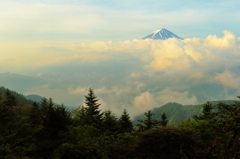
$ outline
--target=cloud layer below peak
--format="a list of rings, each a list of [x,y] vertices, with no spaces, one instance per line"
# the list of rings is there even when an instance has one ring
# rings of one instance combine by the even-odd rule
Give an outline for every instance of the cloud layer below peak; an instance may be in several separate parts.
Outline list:
[[[110,108],[120,113],[123,108],[127,108],[134,114],[171,102],[178,102],[182,104],[194,104],[203,102],[211,99],[226,99],[233,98],[240,94],[240,38],[230,31],[224,31],[222,37],[211,35],[204,39],[198,38],[190,38],[183,40],[176,39],[160,40],[138,40],[138,39],[119,42],[108,41],[88,42],[80,42],[30,43],[0,43],[3,53],[0,60],[0,67],[7,72],[27,72],[32,75],[35,75],[48,81],[45,85],[27,88],[26,94],[39,94],[44,96],[44,92],[58,92],[53,94],[59,103],[63,102],[68,105],[76,105],[81,103],[89,87],[92,87],[103,103],[103,109]],[[79,96],[83,97],[79,101]]]

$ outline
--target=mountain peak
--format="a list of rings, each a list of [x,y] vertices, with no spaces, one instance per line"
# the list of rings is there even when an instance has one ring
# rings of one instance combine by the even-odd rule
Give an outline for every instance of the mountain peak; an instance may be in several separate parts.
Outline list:
[[[156,30],[152,33],[157,33],[161,31],[167,31],[167,29],[163,28]]]
[[[150,34],[143,38],[141,39],[148,39],[161,40],[165,40],[171,38],[173,38],[182,39],[182,38],[176,35],[170,31],[164,28],[162,28],[157,30],[156,30]]]

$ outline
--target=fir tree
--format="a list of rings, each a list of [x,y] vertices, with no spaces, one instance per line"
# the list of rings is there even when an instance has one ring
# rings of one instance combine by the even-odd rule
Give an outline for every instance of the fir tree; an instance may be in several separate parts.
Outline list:
[[[78,125],[82,125],[82,126],[86,124],[86,114],[87,116],[86,112],[86,108],[82,105],[80,106],[74,110],[72,112],[72,116],[77,126]]]
[[[64,105],[54,105],[54,104],[51,98],[47,101],[44,99],[42,100],[42,104],[48,104],[46,105],[42,105],[43,107],[41,108],[42,118],[42,124],[43,128],[50,136],[54,138],[58,136],[61,131],[64,132],[67,130],[67,126],[70,122],[70,114]]]
[[[103,116],[103,113],[100,113],[99,106],[102,105],[97,103],[98,101],[97,97],[95,96],[94,91],[90,88],[89,87],[89,92],[87,96],[85,96],[86,113],[86,124],[91,125],[95,125],[100,124]]]
[[[126,110],[125,108],[124,110],[120,118],[119,117],[118,126],[119,132],[131,132],[133,129],[133,125],[130,119],[129,115]]]
[[[240,102],[238,101],[237,100],[234,104],[230,104],[230,105],[222,103],[218,103],[217,108],[218,108],[218,112],[216,113],[219,119],[214,123],[214,125],[217,130],[219,134],[219,136],[224,136],[221,134],[229,134],[225,137],[227,137],[227,141],[226,145],[223,146],[225,147],[224,150],[226,152],[222,152],[224,153],[222,158],[224,159],[228,158],[228,155],[230,155],[232,150],[231,151],[231,147],[234,145],[234,141],[239,137],[240,131]]]
[[[103,124],[104,131],[108,131],[113,132],[117,130],[117,121],[118,121],[117,117],[113,114],[112,113],[110,110],[108,110],[104,112],[104,116],[102,122],[102,126]]]
[[[166,121],[167,117],[165,112],[164,111],[161,115],[161,119],[162,119],[160,122],[161,126],[166,126],[168,121],[167,119]]]
[[[3,96],[1,92],[0,93],[0,104],[2,104],[1,101],[2,103]]]
[[[208,120],[213,119],[216,115],[217,114],[213,112],[214,106],[208,101],[207,103],[203,105],[203,109],[200,115],[195,115],[192,117],[196,120]]]
[[[15,98],[11,93],[9,89],[6,89],[5,95],[5,99],[3,103],[5,105],[9,107],[16,106],[16,99]]]
[[[148,130],[152,128],[154,128],[160,125],[160,121],[158,120],[152,119],[152,116],[155,114],[151,112],[151,110],[148,111],[143,114],[148,118],[144,120],[138,120],[139,124],[136,125],[140,127],[139,128],[140,130],[144,129],[142,130]]]
[[[34,126],[39,126],[41,122],[41,112],[37,103],[35,102],[33,102],[31,111],[30,112],[30,116],[29,114],[31,122]]]
[[[13,120],[14,113],[10,106],[6,104],[7,102],[5,101],[7,101],[6,97],[3,97],[0,102],[0,133],[2,128],[7,127],[5,126],[9,123]]]
[[[44,116],[45,115],[47,111],[48,108],[49,110],[49,103],[47,99],[47,98],[44,97],[40,102],[40,106],[41,112]]]

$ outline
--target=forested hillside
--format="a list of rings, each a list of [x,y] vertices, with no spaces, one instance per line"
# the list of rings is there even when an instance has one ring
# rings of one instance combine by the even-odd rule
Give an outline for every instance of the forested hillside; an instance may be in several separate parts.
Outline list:
[[[4,93],[8,90],[11,95],[15,98],[16,105],[26,106],[32,104],[33,101],[31,100],[26,99],[24,96],[24,95],[18,93],[14,91],[9,90],[2,86],[0,88],[0,94],[6,94]]]
[[[170,102],[160,107],[156,108],[150,111],[155,114],[153,115],[153,119],[160,119],[161,117],[161,113],[164,112],[165,112],[168,118],[168,125],[176,125],[182,122],[188,120],[186,119],[190,119],[195,115],[199,115],[202,111],[203,105],[205,104],[193,105],[184,105],[172,102]],[[217,105],[218,103],[233,104],[234,104],[235,101],[231,100],[223,100],[219,101],[211,101],[209,102],[213,105]],[[133,123],[137,123],[137,120],[145,118],[144,117],[144,115],[142,114],[133,119]]]
[[[40,102],[30,102],[27,104],[23,104],[16,98],[18,94],[1,87],[0,100],[0,158],[11,159],[28,159],[32,158],[37,159],[47,158],[50,159],[83,158],[94,159],[157,159],[161,158],[168,159],[217,159],[221,158],[226,159],[236,159],[240,158],[240,102],[231,103],[214,103],[208,102],[202,106],[198,106],[200,113],[187,120],[173,126],[169,126],[170,117],[163,111],[158,108],[153,111],[160,113],[159,119],[154,119],[154,113],[150,110],[144,113],[144,118],[139,119],[136,126],[133,125],[127,110],[123,110],[120,117],[115,116],[110,110],[102,111],[98,108],[101,104],[91,87],[86,93],[84,106],[80,106],[76,109],[70,112],[64,105],[57,105],[50,99],[43,98]],[[184,110],[189,107],[174,103],[170,103],[162,107],[167,113],[168,110],[175,113],[180,110]],[[189,112],[198,112],[190,109]]]

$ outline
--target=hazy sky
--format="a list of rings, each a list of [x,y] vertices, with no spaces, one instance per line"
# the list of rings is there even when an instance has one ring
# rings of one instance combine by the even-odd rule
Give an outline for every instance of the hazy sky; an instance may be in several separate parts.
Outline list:
[[[0,84],[25,94],[37,94],[48,97],[52,97],[56,102],[74,106],[81,104],[88,88],[93,87],[101,101],[103,109],[110,108],[119,114],[125,107],[135,114],[171,102],[178,102],[182,104],[195,104],[214,99],[233,99],[240,94],[240,29],[240,1],[236,0],[220,1],[192,1],[188,0],[176,1],[171,0],[167,1],[155,0],[144,1],[128,0],[117,1],[81,0],[1,0],[0,5],[0,73],[9,72],[31,76],[41,79],[39,84],[33,81],[20,83],[17,76],[12,82],[3,76],[0,80]],[[185,40],[169,39],[164,41],[158,40],[140,40],[145,36],[160,28],[166,28]]]
[[[199,0],[184,0],[180,1],[176,0],[151,0],[147,1],[141,0],[122,0],[120,1],[108,0],[23,0],[1,0],[0,5],[0,42],[47,41],[67,41],[78,40],[85,41],[89,40],[106,41],[118,41],[138,39],[160,28],[165,28],[184,38],[190,38],[195,37],[204,38],[211,34],[221,36],[224,30],[233,31],[238,37],[240,34],[239,28],[240,24],[240,1],[236,0],[213,0],[209,1]]]

